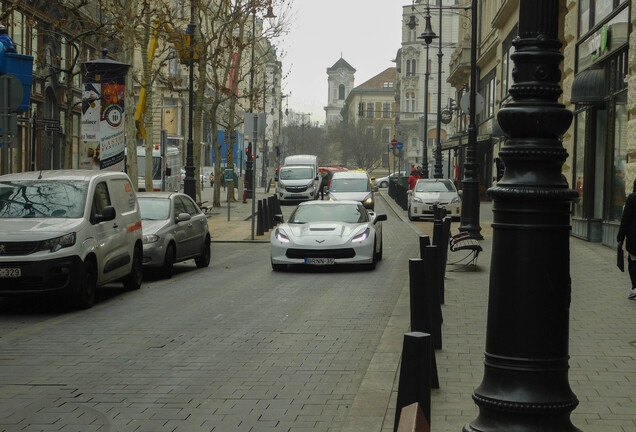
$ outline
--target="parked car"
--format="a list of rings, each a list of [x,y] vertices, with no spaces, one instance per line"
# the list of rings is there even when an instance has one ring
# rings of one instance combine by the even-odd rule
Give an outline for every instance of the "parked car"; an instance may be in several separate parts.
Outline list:
[[[406,171],[400,171],[398,172],[394,172],[387,176],[379,178],[376,179],[375,182],[380,188],[384,188],[388,187],[390,179],[392,178],[403,177],[407,176],[407,175]]]
[[[387,219],[386,215],[369,212],[357,201],[319,201],[302,202],[291,214],[288,222],[280,225],[272,232],[270,240],[271,254],[271,264],[274,271],[284,270],[287,265],[317,265],[360,264],[366,265],[370,269],[374,269],[377,261],[381,260],[383,255],[382,226],[380,222]]]
[[[461,217],[461,211],[462,203],[461,198],[453,182],[449,179],[419,179],[416,184],[413,190],[408,191],[409,196],[408,217],[412,221],[426,215],[433,215],[433,206],[446,209],[451,217],[458,219]]]
[[[172,277],[174,263],[194,258],[196,265],[200,268],[209,266],[210,260],[210,234],[206,216],[189,196],[183,193],[172,192],[139,193],[138,199],[141,215],[143,234],[143,263],[145,267],[158,268],[164,278]]]
[[[143,253],[141,216],[132,183],[128,176],[122,172],[82,170],[56,170],[27,172],[0,176],[0,296],[53,292],[69,292],[77,306],[88,309],[95,303],[97,287],[121,279],[126,289],[137,289],[141,286],[143,273],[142,262]]]
[[[346,171],[334,173],[329,188],[329,200],[352,200],[361,202],[368,210],[374,210],[374,189],[368,174],[363,171]]]

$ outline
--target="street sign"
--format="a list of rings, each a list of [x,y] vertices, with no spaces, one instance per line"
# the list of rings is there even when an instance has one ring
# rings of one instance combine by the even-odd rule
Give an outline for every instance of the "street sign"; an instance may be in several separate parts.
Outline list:
[[[397,142],[396,144],[396,148],[399,150],[403,149],[403,143],[401,142]]]
[[[441,112],[441,116],[440,121],[445,124],[449,124],[451,122],[452,118],[452,111],[451,111],[447,109]]]
[[[12,112],[16,111],[20,106],[22,102],[24,94],[23,86],[18,77],[8,74],[1,76],[2,84],[0,87],[0,104],[5,104],[5,97],[8,102],[8,109]]]
[[[465,93],[462,97],[460,101],[460,107],[464,114],[470,114],[470,93]],[[475,113],[476,115],[483,111],[484,105],[484,98],[478,93],[476,93],[476,98],[475,102],[476,106]]]
[[[391,144],[394,148],[398,143],[397,139],[393,139],[391,140]]]

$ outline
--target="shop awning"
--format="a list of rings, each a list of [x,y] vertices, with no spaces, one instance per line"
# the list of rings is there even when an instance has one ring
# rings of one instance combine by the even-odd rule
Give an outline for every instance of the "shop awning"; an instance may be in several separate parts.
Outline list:
[[[577,74],[572,85],[570,103],[594,104],[603,102],[607,94],[606,89],[605,70],[598,68],[591,68],[583,71]]]

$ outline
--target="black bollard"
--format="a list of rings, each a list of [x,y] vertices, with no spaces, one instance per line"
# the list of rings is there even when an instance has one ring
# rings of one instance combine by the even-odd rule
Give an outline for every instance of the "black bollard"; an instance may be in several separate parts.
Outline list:
[[[268,214],[269,216],[268,204],[267,199],[262,199],[261,202],[262,202],[263,210],[263,218],[262,227],[264,232],[267,232],[269,229]]]
[[[421,235],[419,238],[420,258],[423,259],[425,254],[424,249],[431,244],[429,235]]]
[[[275,225],[274,217],[275,213],[275,204],[274,200],[275,196],[271,196],[269,197],[268,198],[269,220],[269,228],[272,229]]]
[[[431,347],[431,338],[429,334],[418,332],[411,332],[404,335],[397,398],[397,404],[395,414],[394,431],[397,431],[400,415],[403,408],[413,403],[418,402],[423,413],[430,426],[432,368],[431,359],[434,358],[434,353]]]
[[[442,349],[442,335],[441,328],[442,318],[441,305],[439,297],[440,289],[439,254],[439,249],[437,245],[432,245],[425,248],[425,256],[423,260],[424,266],[424,275],[426,275],[425,283],[425,287],[427,294],[431,325],[430,332],[432,336],[434,349]]]
[[[263,217],[264,218],[263,204],[262,200],[258,200],[257,221],[257,235],[264,235],[264,231],[263,227],[264,223]]]
[[[409,277],[410,299],[410,313],[411,331],[430,333],[432,332],[432,323],[430,307],[430,301],[426,287],[427,282],[426,278],[424,261],[421,259],[413,258],[409,260]]]

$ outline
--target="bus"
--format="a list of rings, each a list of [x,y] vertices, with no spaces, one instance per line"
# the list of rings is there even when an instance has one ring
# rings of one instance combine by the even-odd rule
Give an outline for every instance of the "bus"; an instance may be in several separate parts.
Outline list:
[[[153,150],[152,164],[153,182],[153,191],[178,191],[180,184],[179,180],[182,161],[181,150],[176,146],[166,146],[165,157],[162,157],[159,146],[155,146]],[[146,150],[144,146],[137,146],[138,180],[138,191],[142,192],[146,190],[145,183],[146,155]]]

